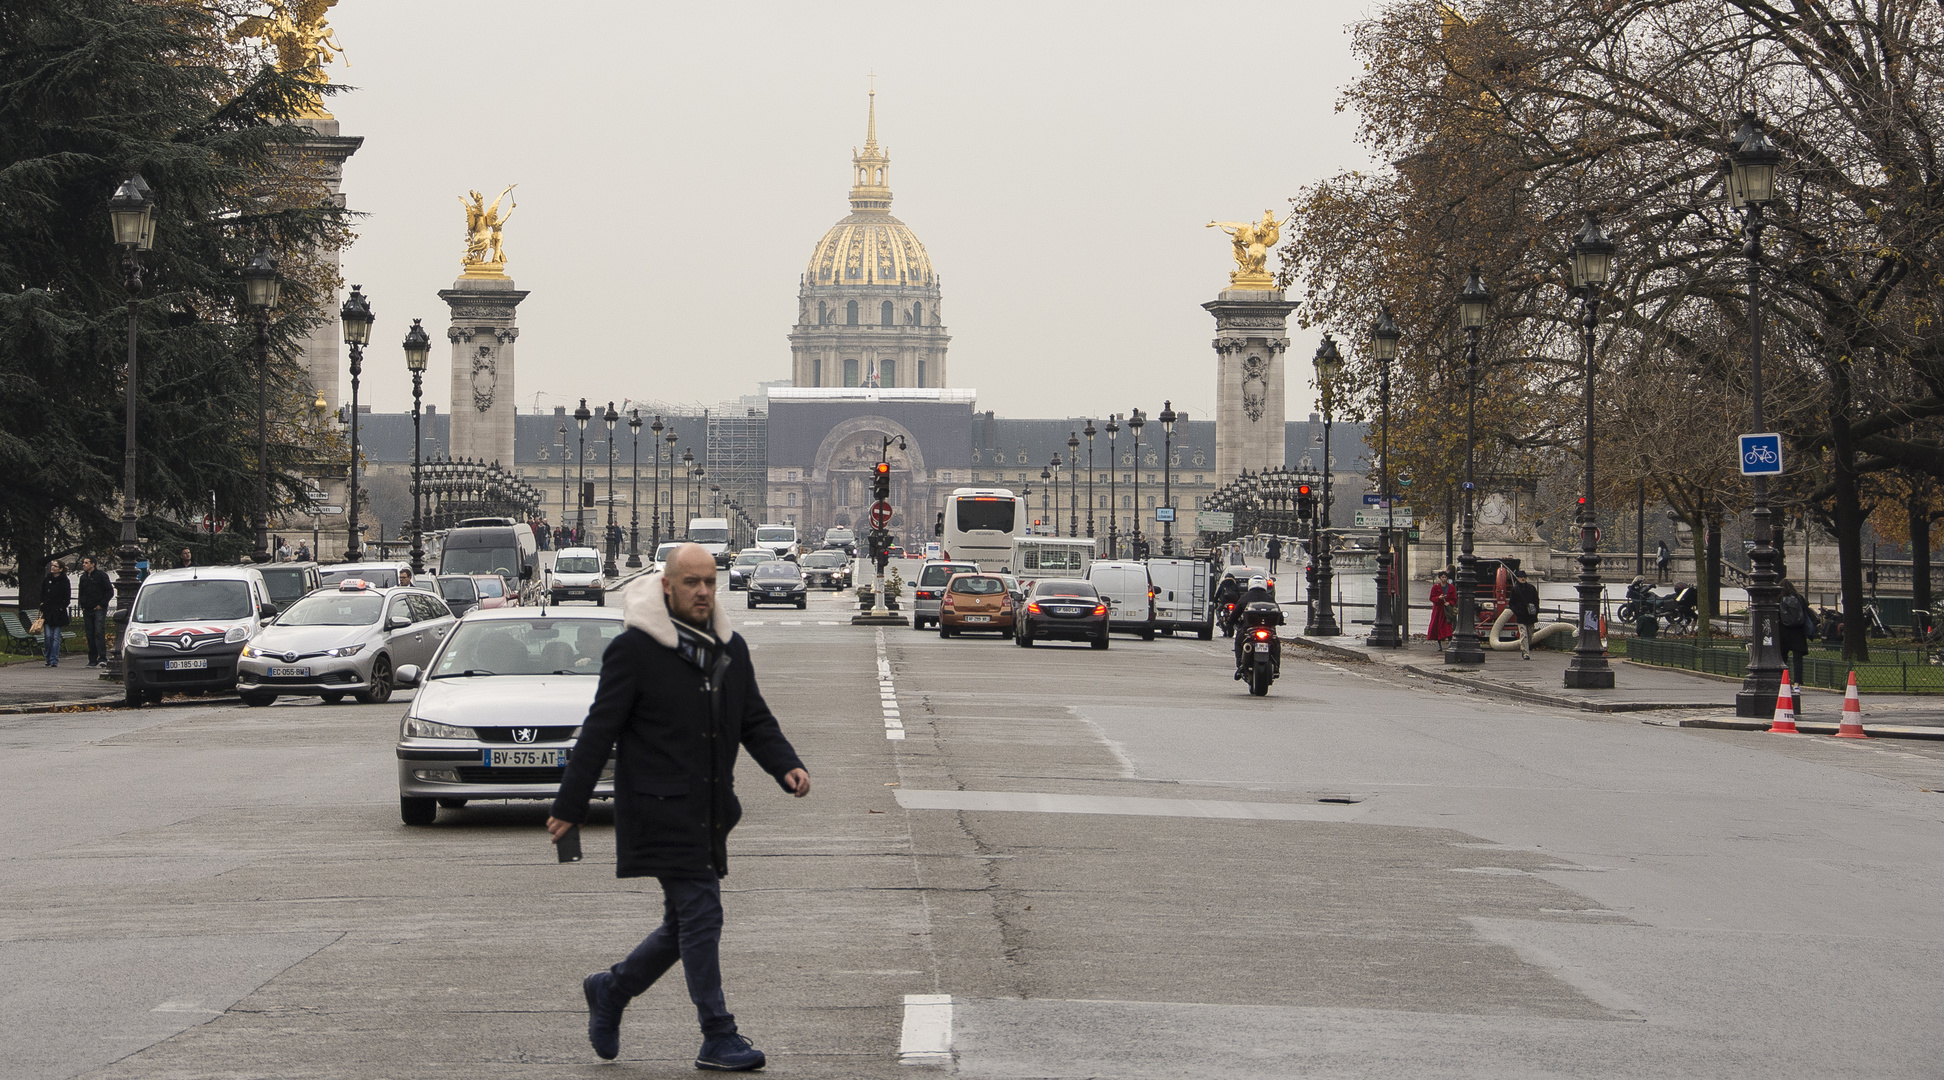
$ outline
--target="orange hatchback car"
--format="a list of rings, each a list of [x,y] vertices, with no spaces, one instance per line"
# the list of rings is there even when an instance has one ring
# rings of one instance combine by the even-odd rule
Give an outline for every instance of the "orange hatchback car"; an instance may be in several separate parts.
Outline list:
[[[939,615],[939,630],[941,638],[949,638],[962,631],[999,632],[1003,638],[1011,638],[1015,631],[1015,604],[1004,579],[997,575],[964,573],[951,577],[944,588]]]

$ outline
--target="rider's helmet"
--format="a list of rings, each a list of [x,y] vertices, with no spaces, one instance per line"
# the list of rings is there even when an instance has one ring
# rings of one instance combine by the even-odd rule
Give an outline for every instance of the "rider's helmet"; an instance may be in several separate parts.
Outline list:
[[[1268,580],[1265,574],[1255,574],[1249,579],[1248,586],[1249,589],[1268,589]]]

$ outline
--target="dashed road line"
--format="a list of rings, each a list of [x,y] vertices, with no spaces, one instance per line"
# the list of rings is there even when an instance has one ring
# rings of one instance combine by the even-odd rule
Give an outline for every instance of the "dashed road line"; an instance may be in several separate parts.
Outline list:
[[[881,709],[883,716],[886,739],[891,740],[902,740],[906,737],[896,697],[895,687],[886,651],[883,629],[879,629],[875,633],[877,667]]]
[[[900,1049],[900,1063],[905,1065],[948,1066],[952,1060],[953,1013],[952,998],[948,995],[905,995]]]

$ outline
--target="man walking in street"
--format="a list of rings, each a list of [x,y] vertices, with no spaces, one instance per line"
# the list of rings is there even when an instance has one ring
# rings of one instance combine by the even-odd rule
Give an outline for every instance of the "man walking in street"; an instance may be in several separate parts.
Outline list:
[[[1282,549],[1280,537],[1272,536],[1265,550],[1269,573],[1273,575],[1277,572],[1277,568]]]
[[[71,584],[64,563],[57,559],[50,562],[43,584],[39,605],[42,627],[45,665],[51,667],[59,667],[61,632],[68,624],[70,604],[72,600]]]
[[[732,783],[738,746],[797,798],[809,794],[810,778],[758,689],[747,643],[732,630],[716,599],[717,568],[711,555],[698,544],[685,544],[672,552],[664,572],[650,572],[629,585],[623,596],[625,628],[604,653],[599,685],[546,825],[556,844],[586,819],[592,789],[613,750],[617,877],[657,877],[664,896],[663,922],[624,960],[584,979],[589,1039],[598,1057],[611,1060],[619,1054],[619,1024],[625,1006],[680,960],[704,1036],[695,1066],[716,1072],[762,1069],[766,1057],[740,1034],[725,1001],[718,952],[723,919],[719,879],[727,874],[727,836],[742,814]]]
[[[108,609],[113,600],[113,585],[105,571],[101,570],[92,556],[83,556],[77,600],[84,617],[84,632],[88,649],[88,667],[104,666],[107,658],[107,648],[105,642],[105,626]]]
[[[1526,572],[1521,569],[1515,572],[1515,581],[1509,593],[1508,602],[1519,625],[1520,643],[1522,659],[1531,660],[1531,644],[1538,618],[1540,598],[1537,589],[1527,579]]]
[[[1657,541],[1657,549],[1655,559],[1658,581],[1660,583],[1666,583],[1668,579],[1671,561],[1671,554],[1664,539]]]

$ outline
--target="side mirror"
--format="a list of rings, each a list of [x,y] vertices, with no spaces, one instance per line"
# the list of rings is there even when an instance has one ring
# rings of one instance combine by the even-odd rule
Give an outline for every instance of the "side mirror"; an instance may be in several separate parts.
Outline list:
[[[407,665],[399,666],[395,671],[394,676],[395,684],[402,687],[415,687],[419,684],[421,676],[421,669],[416,665]]]
[[[261,618],[268,619],[275,619],[280,613],[280,608],[274,602],[264,602],[259,609],[259,614]]]
[[[388,629],[394,630],[406,628],[412,625],[412,621],[409,617],[403,616],[393,616],[388,619],[387,624]]]

